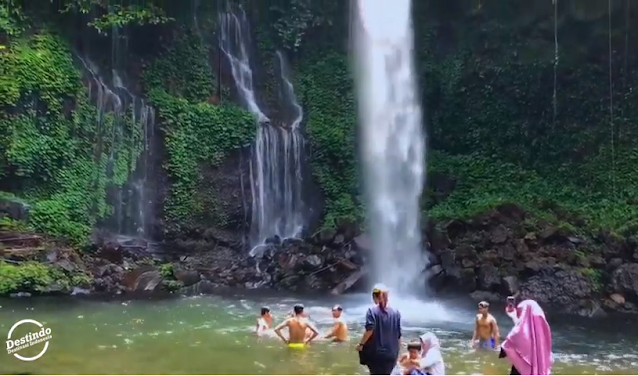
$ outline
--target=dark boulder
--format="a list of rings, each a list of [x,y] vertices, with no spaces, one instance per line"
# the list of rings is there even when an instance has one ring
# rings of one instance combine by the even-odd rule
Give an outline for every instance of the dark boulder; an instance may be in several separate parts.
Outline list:
[[[164,279],[158,269],[152,266],[142,266],[125,273],[122,279],[122,284],[125,290],[129,292],[153,292]]]
[[[176,280],[182,283],[184,287],[188,287],[197,283],[201,281],[201,276],[199,272],[194,270],[186,270],[178,268],[174,268],[173,275]]]
[[[621,265],[611,274],[611,283],[610,285],[612,292],[620,295],[627,300],[634,303],[638,303],[638,263],[629,263],[627,264]]]
[[[567,312],[575,312],[579,310],[583,303],[591,299],[595,292],[595,286],[591,279],[578,270],[566,270],[559,267],[546,267],[541,269],[523,283],[520,288],[521,296],[533,298],[542,304]]]

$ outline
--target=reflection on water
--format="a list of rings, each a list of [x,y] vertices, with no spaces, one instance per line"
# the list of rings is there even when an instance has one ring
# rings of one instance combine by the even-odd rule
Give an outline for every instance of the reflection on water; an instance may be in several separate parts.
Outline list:
[[[353,343],[335,344],[320,341],[301,351],[288,349],[274,336],[256,337],[253,332],[256,317],[261,305],[268,304],[279,322],[297,299],[255,299],[225,298],[208,296],[164,301],[102,302],[51,300],[0,301],[0,335],[4,336],[15,322],[27,318],[38,320],[53,330],[48,352],[35,362],[22,362],[3,351],[0,355],[0,373],[69,374],[367,374],[366,370],[359,365],[354,346],[361,330],[361,323],[368,301],[366,297],[339,297],[344,308],[344,317],[352,329]],[[572,321],[564,323],[550,319],[553,326],[555,358],[554,374],[632,374],[638,371],[638,334],[634,325],[619,326],[617,321],[611,324],[588,322],[583,326]],[[441,340],[449,374],[507,374],[508,367],[505,361],[497,358],[497,353],[477,353],[469,347],[474,313],[468,309],[454,309],[451,303],[442,304],[394,299],[403,314],[406,341],[428,330],[434,331]],[[313,320],[322,331],[328,331],[332,323],[329,307],[337,301],[303,300]],[[512,324],[506,318],[497,316],[503,333],[508,332]]]

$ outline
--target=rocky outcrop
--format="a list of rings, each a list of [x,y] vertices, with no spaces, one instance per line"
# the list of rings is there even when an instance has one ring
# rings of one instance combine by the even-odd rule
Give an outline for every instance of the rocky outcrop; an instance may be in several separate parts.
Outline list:
[[[28,204],[14,197],[0,197],[0,217],[6,216],[14,220],[20,221],[24,221],[28,220],[28,216],[30,208]]]
[[[81,254],[69,249],[51,249],[45,252],[35,250],[30,260],[36,260],[64,273],[59,275],[83,275],[70,284],[67,279],[36,292],[48,294],[59,293],[63,294],[124,295],[139,297],[175,292],[186,294],[214,293],[219,287],[235,287],[253,289],[264,288],[297,291],[314,291],[340,293],[357,287],[365,278],[367,271],[363,268],[368,241],[353,224],[346,224],[334,231],[320,231],[309,239],[272,239],[259,250],[257,257],[250,257],[243,247],[231,247],[232,243],[211,237],[211,241],[198,241],[182,242],[182,246],[192,245],[191,252],[175,252],[171,249],[160,248],[141,239],[109,236],[105,233],[96,234],[96,245]],[[36,291],[13,291],[21,296],[27,296]],[[9,261],[18,263],[24,261],[14,258]],[[45,253],[46,259],[37,259]]]
[[[504,205],[470,220],[455,220],[429,225],[426,235],[433,255],[430,270],[432,286],[438,290],[460,290],[471,294],[475,299],[497,301],[504,301],[507,296],[516,294],[533,298],[546,305],[562,312],[576,313],[587,316],[594,316],[602,314],[600,302],[604,308],[625,311],[635,311],[638,305],[638,264],[632,263],[636,247],[632,239],[619,239],[603,233],[593,237],[578,236],[569,225],[555,225],[533,217],[516,205]]]
[[[351,226],[344,226],[336,231],[321,231],[306,241],[298,239],[273,239],[259,249],[257,257],[250,257],[245,253],[241,256],[231,249],[219,247],[214,251],[186,257],[179,262],[192,270],[198,270],[203,277],[194,288],[182,290],[186,293],[198,293],[216,286],[227,286],[253,289],[264,288],[298,291],[332,291],[340,293],[351,288],[364,278],[365,274],[361,272],[365,259],[365,249],[358,245],[362,240],[356,238],[358,231]],[[352,275],[360,275],[353,280]]]

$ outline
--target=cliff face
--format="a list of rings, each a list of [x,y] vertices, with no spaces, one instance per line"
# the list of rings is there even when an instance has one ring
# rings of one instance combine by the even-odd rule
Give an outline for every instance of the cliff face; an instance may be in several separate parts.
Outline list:
[[[306,288],[332,287],[366,258],[352,244],[363,218],[357,169],[355,104],[348,54],[347,2],[314,3],[303,0],[286,0],[278,6],[225,4],[247,22],[240,27],[252,70],[251,88],[260,109],[275,127],[295,123],[293,101],[285,96],[278,50],[290,65],[287,77],[303,110],[304,180],[303,210],[276,198],[271,212],[302,213],[303,220],[286,225],[303,224],[301,234],[314,240],[303,246],[293,242],[270,249],[262,270],[270,268],[268,280],[254,275],[254,261],[244,261],[255,222],[250,165],[259,128],[239,86],[231,61],[219,47],[222,9],[213,4],[167,4],[150,2],[143,7],[125,2],[110,11],[107,3],[76,0],[35,8],[31,3],[14,0],[0,7],[0,185],[4,229],[36,231],[67,242],[71,247],[83,248],[97,227],[116,234],[170,243],[171,250],[208,255],[190,265],[217,282],[245,285],[276,284],[293,274],[306,275]],[[512,4],[497,0],[473,2],[461,1],[415,2],[416,58],[429,143],[427,200],[423,204],[424,218],[440,227],[452,220],[463,221],[464,231],[443,248],[434,246],[437,284],[454,284],[469,292],[504,294],[504,278],[515,276],[522,284],[535,277],[549,282],[559,271],[587,284],[566,303],[549,296],[546,301],[572,311],[594,298],[614,296],[612,307],[633,310],[630,270],[616,263],[633,259],[631,236],[637,230],[638,206],[634,132],[637,54],[628,42],[636,37],[636,15],[630,0],[610,2],[609,8],[575,1]],[[526,215],[478,226],[473,225],[502,204],[516,204]],[[548,228],[562,228],[564,233],[560,245],[531,243],[526,235]],[[526,262],[513,265],[488,256],[504,248],[515,247]],[[481,239],[504,225],[508,241],[476,244]],[[329,284],[315,280],[319,270],[332,270]],[[209,260],[214,253],[217,261],[240,260],[233,268]],[[527,265],[541,255],[546,265],[537,269]],[[458,250],[460,245],[475,247],[469,254]],[[573,238],[592,247],[574,246]],[[489,267],[497,269],[489,278],[485,276]],[[321,254],[322,246],[336,251]],[[236,274],[219,276],[232,268]]]

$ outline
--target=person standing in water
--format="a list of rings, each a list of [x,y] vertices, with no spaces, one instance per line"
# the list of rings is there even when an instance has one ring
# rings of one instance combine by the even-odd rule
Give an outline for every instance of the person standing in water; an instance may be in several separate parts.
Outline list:
[[[489,312],[489,302],[481,301],[478,305],[478,313],[476,317],[475,326],[471,343],[473,347],[478,345],[478,349],[489,349],[493,350],[498,349],[499,345],[500,337],[498,325],[496,320]]]
[[[257,318],[256,333],[259,334],[268,329],[272,326],[273,322],[273,318],[270,311],[270,307],[265,306],[261,308],[261,313],[259,317]]]
[[[359,343],[356,348],[360,355],[360,363],[367,366],[371,375],[389,375],[392,371],[396,364],[401,346],[401,338],[402,334],[401,325],[401,315],[398,311],[388,306],[388,290],[385,286],[378,284],[373,289],[372,293],[373,301],[378,303],[366,311],[365,331]],[[367,348],[370,339],[372,342],[369,348]]]
[[[546,319],[544,312],[535,300],[523,300],[517,307],[518,314],[518,321],[507,336],[501,348],[500,358],[506,358],[512,364],[510,375],[550,375],[553,362],[551,329]]]
[[[288,346],[290,348],[302,349],[319,335],[317,329],[309,323],[304,314],[304,307],[302,304],[298,304],[293,307],[294,317],[288,318],[274,329],[276,335],[284,341]],[[283,336],[281,332],[287,326],[289,333],[288,340]],[[313,333],[308,338],[305,331],[309,330]]]
[[[346,324],[342,317],[343,308],[339,305],[335,305],[332,309],[332,315],[335,320],[334,325],[331,331],[325,338],[328,339],[332,339],[333,342],[344,342],[349,340],[348,335],[348,329]]]

